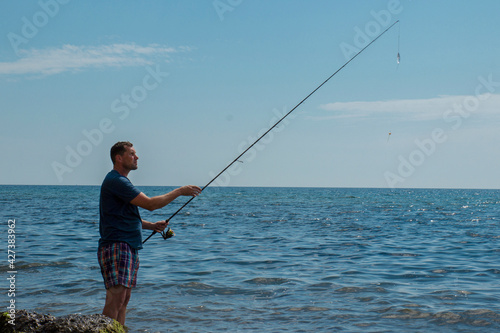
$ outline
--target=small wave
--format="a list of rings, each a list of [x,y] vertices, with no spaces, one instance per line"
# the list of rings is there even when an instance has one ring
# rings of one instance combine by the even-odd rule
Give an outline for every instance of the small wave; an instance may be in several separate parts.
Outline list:
[[[331,275],[333,276],[328,276],[321,279],[321,280],[326,281],[335,280],[340,279],[340,276],[338,275]]]
[[[347,287],[342,287],[335,290],[336,293],[341,293],[345,294],[356,293],[368,292],[373,293],[388,293],[387,289],[384,288],[379,286],[375,287],[365,287],[345,286]]]
[[[297,311],[304,312],[308,311],[312,312],[321,311],[327,311],[331,310],[330,308],[322,307],[310,306],[306,306],[308,307],[294,307],[287,309],[290,311]]]
[[[266,260],[258,260],[254,261],[248,260],[240,260],[228,261],[225,263],[233,265],[232,264],[240,266],[244,266],[261,265],[265,265],[282,264],[286,263],[286,261],[280,260],[275,260],[270,259]]]
[[[494,323],[500,322],[500,314],[488,309],[478,309],[459,312],[444,311],[435,313],[421,311],[414,309],[398,309],[396,313],[387,314],[383,315],[382,318],[395,319],[421,319],[426,318],[437,321],[438,323],[445,324],[459,324],[461,323],[473,326],[480,327],[490,326]]]
[[[213,312],[217,313],[222,312],[231,312],[235,310],[232,308],[220,308],[222,309],[217,308],[213,308],[202,305],[199,306],[189,307],[189,309],[186,309],[190,312]]]
[[[457,298],[458,297],[467,297],[467,296],[472,294],[472,292],[464,290],[443,290],[441,291],[436,291],[431,294],[433,297],[442,300],[452,300]]]
[[[92,225],[98,225],[99,223],[100,222],[96,219],[83,219],[79,218],[81,219],[76,219],[72,222],[85,224]]]
[[[25,290],[24,295],[28,296],[37,295],[43,295],[48,296],[52,294],[56,294],[56,292],[52,289],[33,289],[32,287],[31,291],[27,292]]]
[[[269,278],[260,277],[249,280],[244,281],[248,283],[260,285],[279,285],[291,282],[291,280],[284,278]]]
[[[179,286],[182,288],[187,288],[201,290],[207,290],[214,289],[215,287],[208,284],[203,283],[199,282],[188,282],[190,283],[182,284]]]
[[[421,311],[413,309],[402,309],[397,311],[397,313],[384,315],[383,314],[382,318],[395,319],[419,319],[431,317],[431,315],[432,314]]]
[[[37,263],[39,262],[32,263],[20,262],[16,264],[16,268],[18,271],[21,270],[34,269],[38,268],[53,267],[70,267],[75,266],[69,262],[65,261],[56,261],[58,262],[53,262]],[[0,272],[4,272],[9,270],[7,266],[3,267],[0,267]]]
[[[250,291],[238,288],[224,287],[217,287],[207,284],[199,282],[190,282],[185,284],[181,284],[179,287],[186,289],[187,294],[198,295],[232,295],[251,294],[255,291]]]
[[[307,289],[316,291],[319,290],[327,290],[331,289],[334,284],[330,282],[323,282],[319,283],[316,283],[308,286]]]
[[[396,253],[384,252],[379,253],[382,255],[386,255],[400,257],[416,257],[420,256],[419,254],[411,253]]]
[[[197,272],[190,272],[186,274],[188,274],[198,276],[210,275],[214,272],[210,271],[201,271]]]
[[[364,288],[358,287],[341,287],[343,288],[336,289],[335,292],[340,293],[357,293],[362,292]]]
[[[91,296],[98,295],[102,293],[103,292],[99,289],[94,288],[90,289],[85,288],[83,293],[80,295],[85,296]]]

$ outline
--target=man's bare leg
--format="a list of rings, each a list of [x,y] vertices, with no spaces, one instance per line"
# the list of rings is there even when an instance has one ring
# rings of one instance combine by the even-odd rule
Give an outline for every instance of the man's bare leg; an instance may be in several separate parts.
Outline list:
[[[102,314],[107,316],[118,321],[123,325],[125,324],[126,308],[130,299],[131,293],[131,288],[127,288],[122,285],[117,285],[119,286],[114,286],[106,290],[106,299],[104,308]]]

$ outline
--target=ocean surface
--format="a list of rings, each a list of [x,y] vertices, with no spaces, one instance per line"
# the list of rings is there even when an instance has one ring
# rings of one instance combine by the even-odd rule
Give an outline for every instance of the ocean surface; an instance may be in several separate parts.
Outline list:
[[[151,238],[140,252],[138,287],[133,290],[127,313],[128,332],[500,332],[500,190],[301,188],[208,188],[171,221],[170,225],[177,235],[164,241],[158,234]],[[10,302],[7,253],[9,219],[15,219],[16,271],[15,307],[58,316],[73,313],[91,314],[101,313],[106,295],[97,260],[99,186],[0,186],[0,240],[3,255],[0,303],[4,312]],[[152,221],[164,220],[187,199],[181,197],[170,205],[153,213],[141,210],[142,218]],[[151,197],[169,191],[170,187],[138,187]]]

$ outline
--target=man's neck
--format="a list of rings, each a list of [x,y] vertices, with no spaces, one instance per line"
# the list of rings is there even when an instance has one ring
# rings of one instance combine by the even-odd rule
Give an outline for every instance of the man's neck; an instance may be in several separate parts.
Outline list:
[[[128,177],[129,172],[131,171],[120,166],[114,165],[113,170],[115,170],[121,175],[125,177]]]

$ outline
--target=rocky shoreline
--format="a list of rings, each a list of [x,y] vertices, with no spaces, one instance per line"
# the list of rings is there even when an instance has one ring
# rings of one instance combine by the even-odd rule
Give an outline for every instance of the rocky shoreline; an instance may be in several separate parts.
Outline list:
[[[125,328],[115,320],[109,318],[101,314],[88,315],[74,314],[60,317],[56,317],[48,314],[39,314],[35,312],[31,312],[24,310],[17,310],[13,319],[7,312],[1,314],[0,319],[0,332],[7,333],[29,332],[38,333],[58,333],[62,332],[87,333],[122,333],[126,332]],[[15,325],[11,325],[14,321]]]

